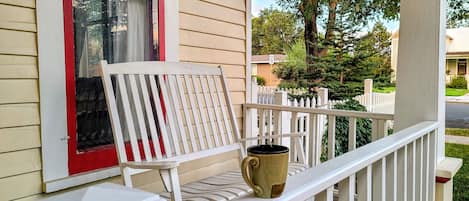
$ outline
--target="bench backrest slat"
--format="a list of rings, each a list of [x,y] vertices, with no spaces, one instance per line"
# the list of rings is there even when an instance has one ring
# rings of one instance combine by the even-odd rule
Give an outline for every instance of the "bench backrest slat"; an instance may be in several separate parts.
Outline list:
[[[150,136],[151,134],[151,139],[158,139],[157,133],[157,129],[154,116],[149,112],[145,112],[147,121],[146,122],[149,126]],[[145,106],[144,110],[147,111],[151,111],[152,109],[150,98],[148,90],[142,90],[143,101]],[[152,144],[155,151],[156,159],[162,159],[162,155],[161,150],[159,143],[159,140],[152,140]],[[147,81],[145,80],[145,76],[141,74],[139,76],[140,85],[142,89],[148,89]],[[152,91],[152,89],[149,90]]]
[[[203,150],[207,149],[204,138],[202,134],[201,126],[201,122],[199,118],[199,112],[195,106],[195,100],[194,96],[193,87],[190,80],[188,79],[193,79],[188,76],[189,75],[184,75],[184,83],[187,90],[188,98],[192,113],[192,117],[194,120],[197,136],[198,137],[201,149],[202,150]],[[208,132],[208,130],[204,130],[207,134]]]
[[[130,144],[133,161],[169,160],[185,155],[218,148],[231,147],[239,142],[239,131],[226,84],[221,68],[217,68],[185,63],[159,62],[139,62],[112,64],[107,64],[103,62],[101,67],[108,106],[112,123],[115,141],[118,151],[120,162],[127,162],[128,158],[125,149],[126,144]]]

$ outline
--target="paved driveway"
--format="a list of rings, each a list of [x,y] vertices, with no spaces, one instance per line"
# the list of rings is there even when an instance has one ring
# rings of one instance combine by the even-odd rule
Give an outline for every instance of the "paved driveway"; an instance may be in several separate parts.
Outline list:
[[[446,127],[451,128],[469,128],[469,103],[465,103],[447,102],[446,105]]]

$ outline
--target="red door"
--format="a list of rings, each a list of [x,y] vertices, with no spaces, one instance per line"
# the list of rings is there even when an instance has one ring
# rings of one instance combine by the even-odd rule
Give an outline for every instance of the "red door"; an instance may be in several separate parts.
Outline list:
[[[68,147],[68,163],[70,175],[117,165],[117,157],[115,148],[113,144],[112,134],[100,78],[97,72],[99,61],[104,59],[111,63],[144,60],[164,60],[165,56],[164,49],[164,9],[163,0],[134,1],[130,0],[63,0],[65,45],[67,112],[67,124],[69,140]],[[136,28],[135,24],[141,23],[142,16],[148,23],[142,28]],[[131,55],[127,52],[131,47],[143,54]],[[146,38],[140,45],[134,45],[139,42],[133,38]],[[137,34],[146,33],[145,36],[133,37]],[[133,4],[131,10],[126,6]],[[134,2],[145,2],[138,5]]]

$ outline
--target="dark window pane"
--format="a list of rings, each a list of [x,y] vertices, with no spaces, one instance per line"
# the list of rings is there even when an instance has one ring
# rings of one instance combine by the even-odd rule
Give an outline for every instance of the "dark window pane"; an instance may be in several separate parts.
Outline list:
[[[98,73],[99,62],[106,59],[108,63],[113,63],[134,61],[155,60],[159,58],[158,47],[158,15],[157,0],[74,0],[73,4],[75,40],[75,70],[77,125],[77,144],[78,150],[84,150],[104,145],[112,144],[113,140],[101,80]]]

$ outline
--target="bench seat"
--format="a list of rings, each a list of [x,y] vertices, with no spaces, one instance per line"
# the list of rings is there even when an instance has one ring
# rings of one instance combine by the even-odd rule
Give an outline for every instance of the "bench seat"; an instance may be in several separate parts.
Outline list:
[[[240,171],[229,171],[221,174],[198,181],[186,184],[181,186],[182,197],[184,201],[208,201],[215,200],[219,201],[232,200],[246,195],[252,193],[252,189],[244,182]],[[303,163],[290,163],[288,172],[289,176],[291,176],[303,171],[307,168]],[[160,196],[169,200],[171,199],[171,194],[167,192],[161,192]]]

